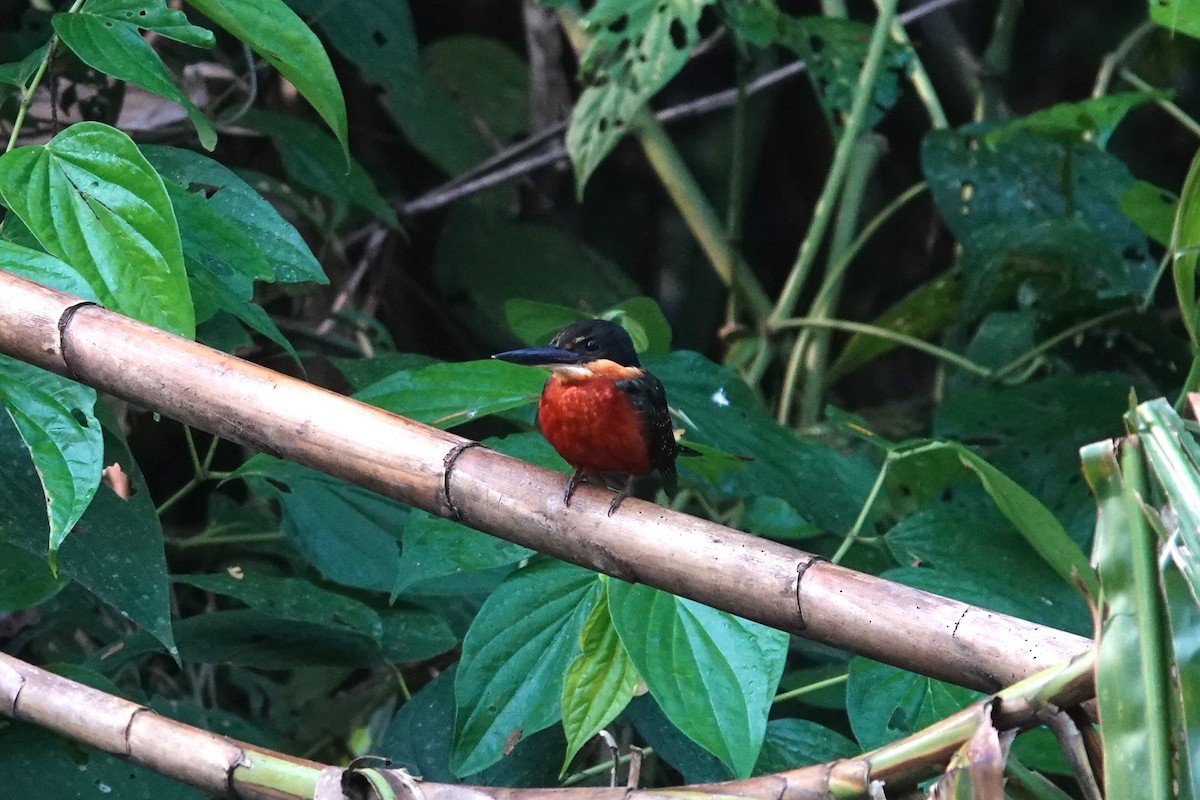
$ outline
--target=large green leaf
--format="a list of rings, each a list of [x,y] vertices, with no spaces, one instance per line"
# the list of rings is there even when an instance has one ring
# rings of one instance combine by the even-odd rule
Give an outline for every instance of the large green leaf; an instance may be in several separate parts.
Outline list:
[[[1200,8],[1194,3],[1187,0],[1154,0],[1149,3],[1149,18],[1157,24],[1175,32],[1179,32],[1200,39]]]
[[[447,519],[433,516],[423,511],[414,511],[409,517],[404,529],[399,571],[401,575],[394,591],[421,594],[439,594],[446,577],[516,564],[533,554],[531,550],[479,532]]]
[[[400,578],[399,537],[410,511],[397,502],[307,468],[259,454],[246,462],[234,477],[268,479],[254,484],[261,492],[278,497],[283,513],[282,530],[306,559],[330,580],[347,586],[391,592]]]
[[[206,207],[241,230],[253,241],[255,252],[269,263],[270,271],[264,279],[287,283],[310,282],[329,283],[323,269],[296,228],[253,188],[235,173],[215,160],[189,150],[155,145],[141,145],[142,153],[168,184],[173,184],[198,197],[202,197]]]
[[[1019,129],[991,146],[986,142],[987,128],[977,127],[956,131],[933,131],[922,145],[922,165],[941,215],[962,246],[961,263],[965,311],[974,317],[995,306],[1012,307],[1020,290],[1023,307],[1033,307],[1046,315],[1089,309],[1106,302],[1143,297],[1154,279],[1157,264],[1150,256],[1145,236],[1120,210],[1121,198],[1135,180],[1122,162],[1089,142],[1068,144]]]
[[[847,708],[851,727],[862,750],[871,750],[914,733],[954,713],[983,696],[976,692],[857,656],[851,662],[846,690]]]
[[[600,582],[596,573],[553,560],[538,560],[509,577],[485,602],[464,640],[455,687],[458,704],[452,765],[456,775],[469,775],[497,762],[519,740],[560,720],[563,674],[577,652],[583,623],[600,595]]]
[[[786,657],[789,635],[650,587],[609,580],[609,606],[613,623],[633,663],[668,718],[686,735],[723,761],[738,778],[749,776],[758,757],[766,729],[767,717]]]
[[[553,727],[524,738],[500,762],[472,775],[460,777],[451,771],[452,741],[456,706],[454,692],[457,665],[451,665],[404,704],[392,719],[372,753],[392,760],[394,764],[428,780],[444,783],[462,783],[481,786],[527,787],[553,785],[558,777],[556,766],[562,759],[563,740],[561,731]]]
[[[53,597],[67,582],[65,578],[51,573],[46,560],[5,541],[0,541],[0,613],[7,613],[33,607]]]
[[[581,61],[581,73],[587,85],[575,105],[566,137],[566,146],[574,164],[578,190],[581,195],[591,174],[622,137],[639,111],[687,62],[691,50],[699,41],[698,25],[701,13],[713,0],[601,0],[588,13],[584,20],[585,32],[593,38]]]
[[[316,35],[282,0],[189,0],[189,4],[234,36],[244,42],[276,68],[316,110],[341,144],[345,158],[349,160],[347,124],[344,99],[330,60]]]
[[[678,351],[663,357],[647,355],[642,362],[665,383],[669,405],[680,413],[674,422],[684,430],[684,442],[695,441],[735,455],[752,458],[746,463],[726,458],[718,472],[715,490],[729,496],[763,495],[787,499],[806,522],[835,533],[850,530],[877,473],[865,457],[850,457],[798,436],[795,432],[778,425],[749,387],[734,373],[694,352]],[[681,473],[686,474],[699,470],[707,458],[678,460]]]
[[[103,434],[94,412],[96,393],[94,389],[5,355],[0,355],[0,399],[21,435],[41,482],[50,524],[49,553],[53,566],[59,548],[86,510],[99,485],[104,453]]]
[[[107,308],[189,338],[194,335],[194,314],[184,268],[181,240],[171,203],[161,178],[124,133],[100,123],[84,122],[73,125],[42,146],[21,147],[0,156],[0,194],[5,204],[19,217],[48,252],[69,264],[82,275]]]
[[[250,608],[277,617],[282,620],[311,623],[341,631],[351,630],[376,641],[381,641],[383,630],[382,622],[378,614],[365,604],[346,596],[322,589],[303,579],[272,576],[254,572],[243,571],[236,577],[228,573],[185,575],[172,576],[173,581],[239,600]]]
[[[283,669],[315,666],[364,667],[377,668],[383,665],[384,658],[377,643],[358,633],[347,629],[338,630],[327,625],[283,619],[273,614],[248,609],[205,612],[185,619],[175,625],[180,655],[187,662],[253,667],[261,669]]]
[[[849,758],[857,754],[860,750],[855,743],[841,734],[812,721],[804,719],[784,718],[770,720],[759,757],[754,770],[755,775],[773,774],[787,770]]]
[[[338,143],[317,126],[296,118],[263,111],[252,111],[241,116],[242,123],[268,134],[276,146],[288,175],[296,182],[331,198],[346,207],[362,208],[393,227],[399,225],[395,214],[376,189],[370,174],[356,159],[347,155],[339,148]]]
[[[1197,308],[1197,260],[1200,256],[1200,151],[1193,159],[1183,186],[1177,207],[1170,242],[1170,249],[1173,259],[1173,273],[1176,292],[1176,300],[1180,308],[1182,320],[1191,340],[1194,349],[1200,345],[1200,320]]]
[[[177,86],[162,60],[140,33],[139,29],[151,31],[191,45],[211,48],[216,39],[210,31],[190,24],[182,12],[167,8],[164,0],[89,0],[77,12],[55,14],[52,20],[55,31],[65,45],[90,67],[115,78],[131,83],[178,103],[185,109],[205,149],[212,150],[216,143],[216,132],[203,114]]]
[[[601,595],[584,622],[580,639],[580,650],[563,675],[562,720],[568,746],[562,769],[564,773],[579,750],[624,709],[632,698],[639,681],[638,673],[618,635],[609,610],[606,593]]]
[[[1101,147],[1105,146],[1112,133],[1130,110],[1151,100],[1168,96],[1167,92],[1124,92],[1071,103],[1061,103],[1007,123],[987,133],[984,137],[985,144],[994,146],[1018,131],[1026,131],[1042,136],[1056,139],[1068,144],[1093,137]]]
[[[538,397],[547,378],[544,371],[493,360],[483,361],[433,364],[422,368],[397,372],[357,392],[354,398],[409,418],[442,428],[454,427],[481,417],[526,405]]]
[[[58,553],[58,575],[79,584],[170,649],[174,649],[162,531],[146,484],[123,442],[110,434],[105,435],[105,463],[117,463],[130,479],[133,494],[126,500],[102,484],[75,528],[76,535],[68,537]],[[0,540],[15,545],[43,560],[44,578],[50,571],[44,560],[48,554],[48,532],[46,511],[37,476],[15,425],[4,415],[0,415]]]

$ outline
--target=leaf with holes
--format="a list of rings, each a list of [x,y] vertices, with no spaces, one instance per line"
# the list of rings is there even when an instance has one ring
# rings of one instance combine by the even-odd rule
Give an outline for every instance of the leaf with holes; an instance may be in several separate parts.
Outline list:
[[[42,146],[21,147],[0,156],[0,196],[50,254],[62,259],[80,273],[107,308],[185,337],[194,337],[194,313],[184,266],[181,240],[172,206],[161,178],[126,134],[101,123],[87,122],[74,124]]]
[[[767,717],[786,659],[789,636],[785,633],[647,586],[609,580],[609,607],[617,632],[639,674],[668,718],[685,734],[721,760],[740,779],[749,776],[758,757],[766,730]]]
[[[91,388],[4,355],[0,355],[0,398],[17,428],[32,459],[43,488],[50,525],[49,550],[52,565],[59,547],[86,510],[97,490],[103,465],[103,434],[94,413],[96,394]]]
[[[52,19],[54,29],[64,44],[89,66],[116,79],[131,83],[180,104],[185,109],[205,149],[212,150],[216,143],[216,132],[202,113],[178,87],[161,59],[138,29],[151,31],[187,44],[210,48],[216,40],[210,31],[190,24],[182,12],[167,8],[163,0],[91,0],[75,13],[58,13]]]
[[[496,763],[522,739],[560,720],[564,672],[578,650],[582,624],[600,596],[600,582],[596,573],[557,561],[541,558],[506,579],[484,603],[465,638],[455,686],[458,705],[452,766],[456,775],[468,775]]]
[[[578,192],[581,196],[590,175],[618,142],[648,100],[682,68],[699,39],[697,28],[701,12],[713,0],[600,0],[585,17],[585,30],[593,39],[581,62],[581,76],[587,84],[573,110],[566,138],[566,146],[575,168]]]
[[[189,4],[244,43],[274,66],[316,110],[341,144],[343,156],[349,162],[348,139],[345,102],[330,60],[316,34],[281,0],[189,0]]]

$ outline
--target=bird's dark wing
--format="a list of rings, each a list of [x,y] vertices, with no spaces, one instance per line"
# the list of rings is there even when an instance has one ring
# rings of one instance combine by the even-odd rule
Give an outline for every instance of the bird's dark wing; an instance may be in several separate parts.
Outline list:
[[[655,468],[661,473],[668,494],[674,495],[677,486],[675,460],[681,449],[675,439],[673,426],[669,413],[665,390],[661,382],[650,373],[643,373],[641,377],[617,381],[617,388],[626,393],[632,405],[642,416],[650,459]]]

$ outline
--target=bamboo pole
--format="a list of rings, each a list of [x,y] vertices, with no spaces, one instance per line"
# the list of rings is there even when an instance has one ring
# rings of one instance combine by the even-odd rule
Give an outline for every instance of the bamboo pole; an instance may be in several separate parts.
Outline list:
[[[352,768],[333,767],[271,751],[171,720],[148,708],[43,670],[0,652],[0,714],[37,725],[215,795],[243,800],[342,800],[344,781],[366,780]],[[1094,654],[1090,652],[1041,672],[904,739],[853,758],[738,781],[649,790],[630,788],[513,789],[426,782],[400,769],[372,769],[373,776],[386,782],[402,800],[627,800],[747,798],[751,800],[803,800],[865,797],[874,781],[901,787],[937,773],[976,729],[982,714],[999,730],[1036,725],[1040,712],[1050,704],[1060,707],[1076,704],[1090,693]],[[379,797],[380,793],[363,787],[354,797]]]
[[[611,517],[606,515],[610,494],[594,487],[581,486],[569,508],[562,503],[562,475],[504,456],[463,438],[403,418],[205,347],[15,276],[0,271],[0,351],[236,442],[306,465],[501,538],[628,581],[645,583],[768,625],[927,675],[990,693],[1089,649],[1087,639],[839,567],[801,551],[631,498]]]

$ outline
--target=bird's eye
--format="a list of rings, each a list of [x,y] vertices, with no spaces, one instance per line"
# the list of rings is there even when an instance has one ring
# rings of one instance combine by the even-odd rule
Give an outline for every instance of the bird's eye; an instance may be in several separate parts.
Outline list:
[[[584,346],[587,351],[593,352],[599,349],[599,342],[594,338],[588,338],[585,343]]]

